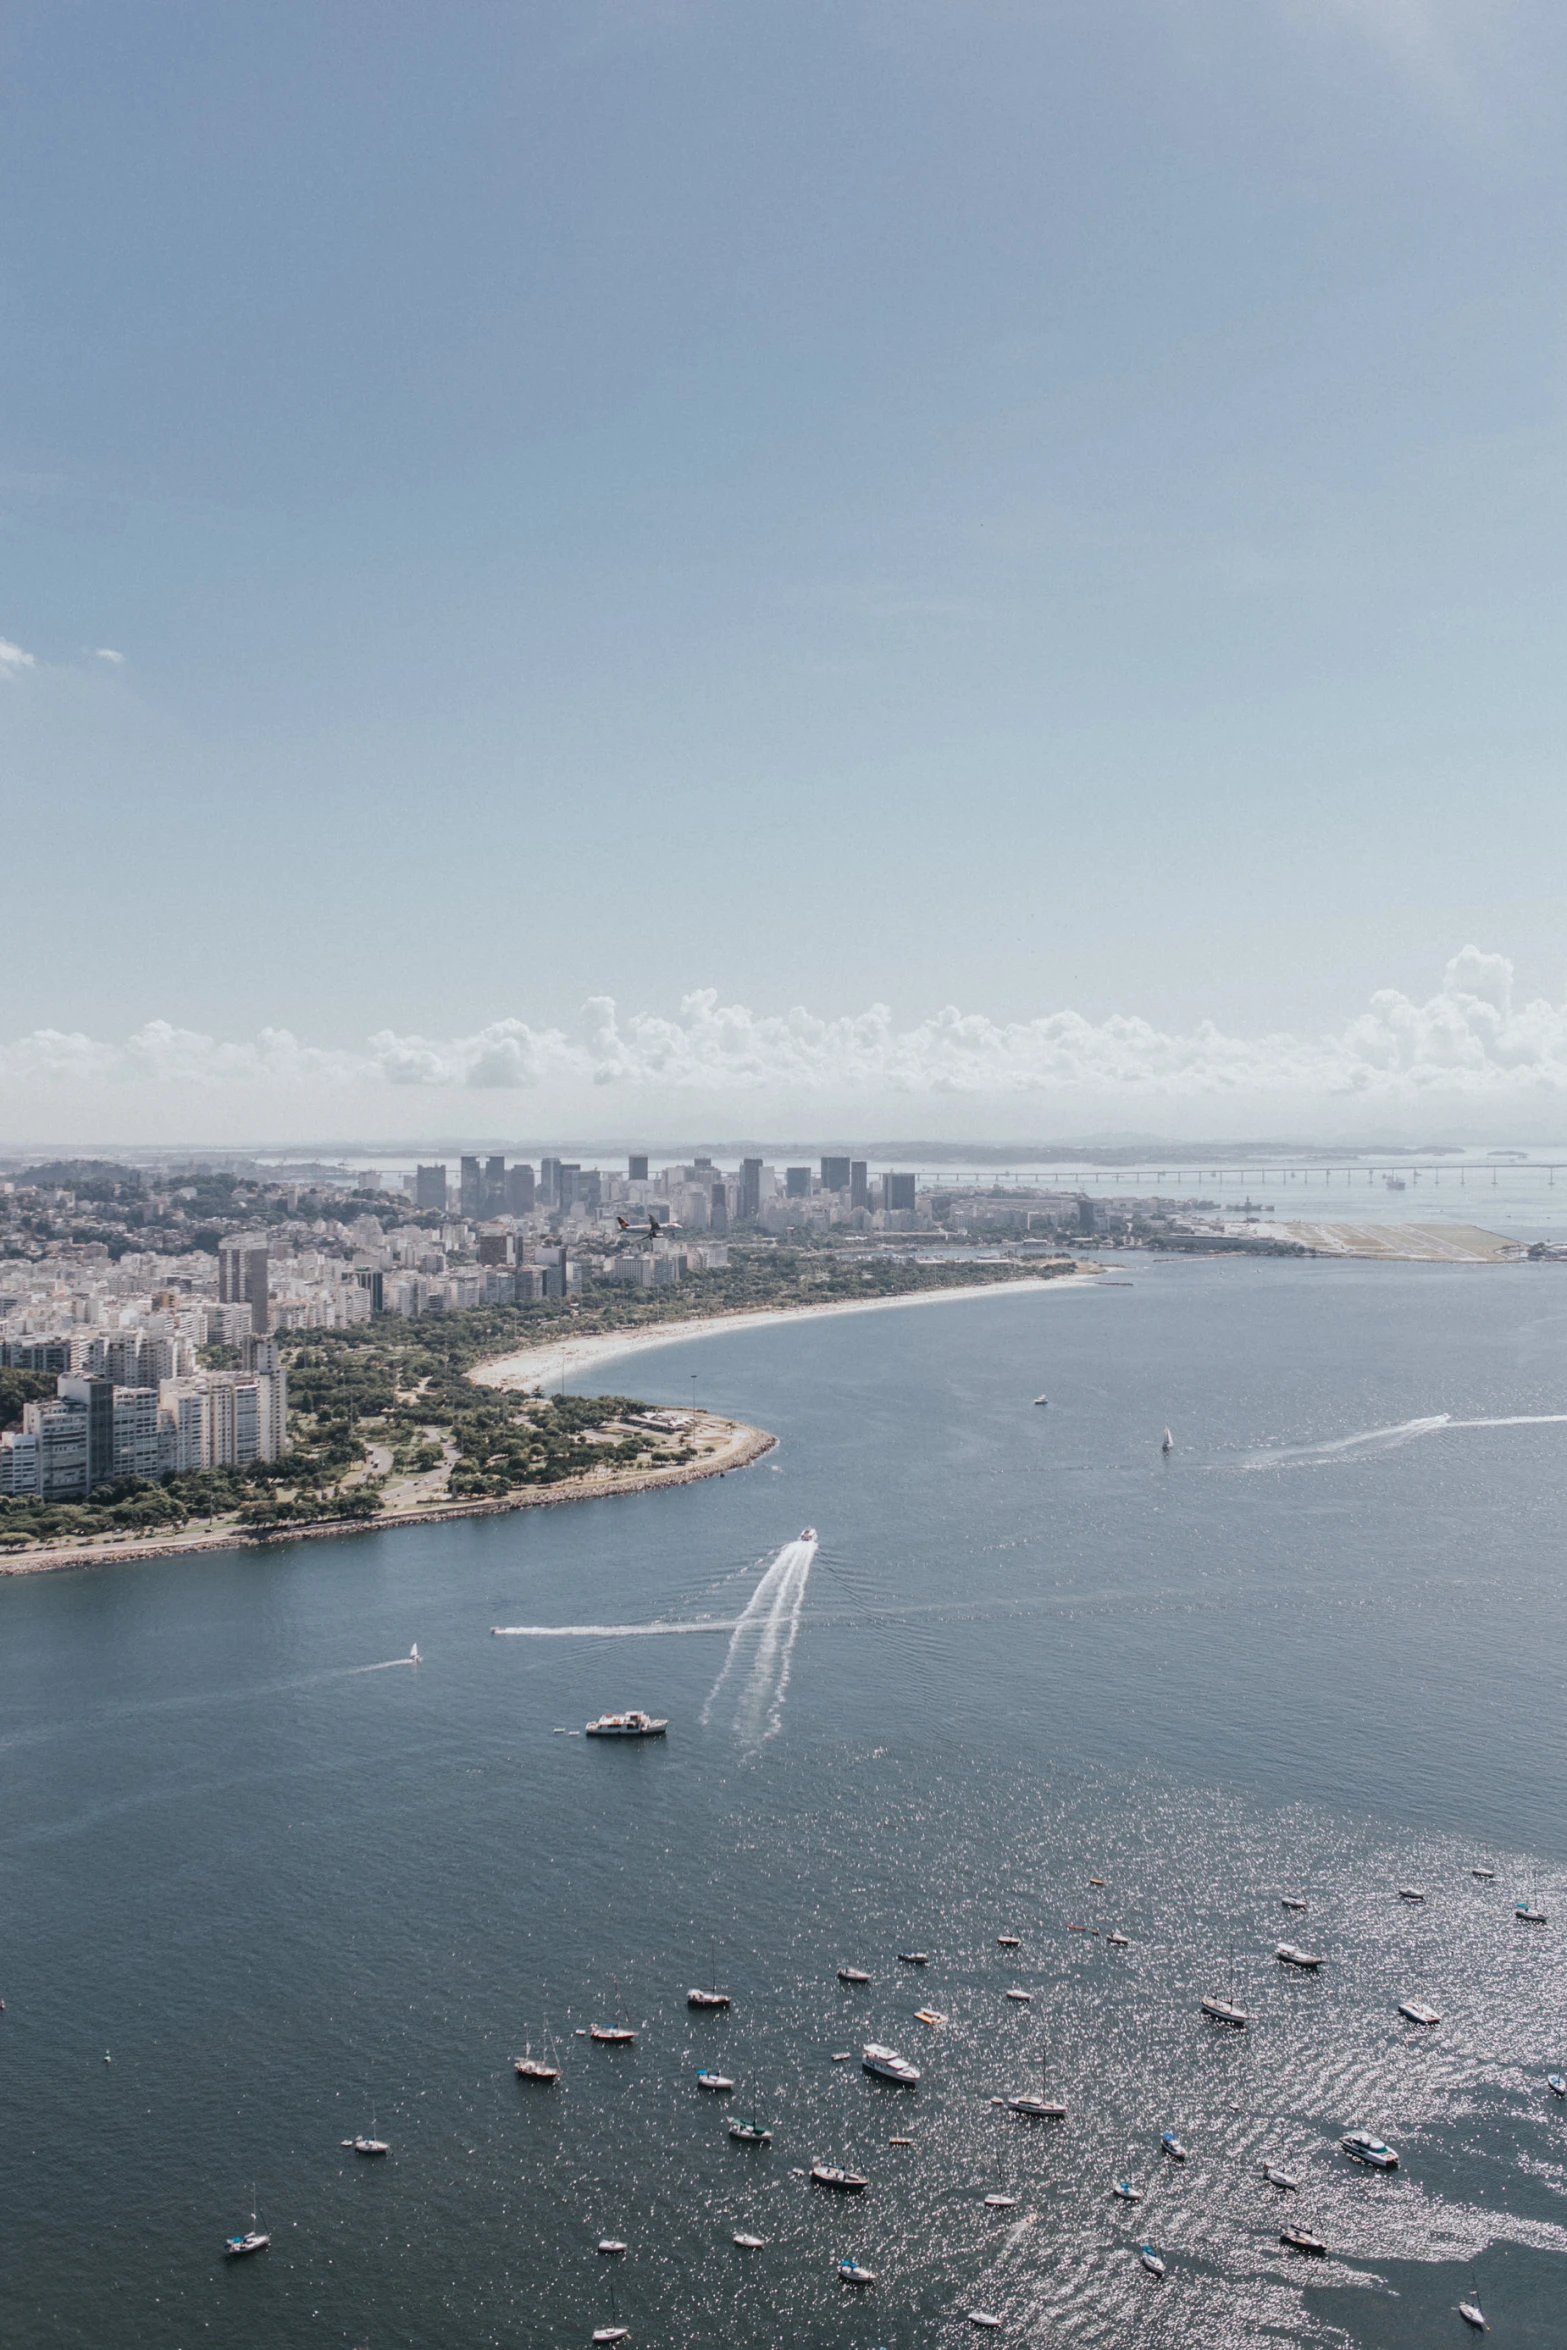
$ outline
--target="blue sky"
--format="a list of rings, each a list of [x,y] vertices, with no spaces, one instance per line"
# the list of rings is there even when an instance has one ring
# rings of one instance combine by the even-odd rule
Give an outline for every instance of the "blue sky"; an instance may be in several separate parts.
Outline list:
[[[0,31],[0,747],[6,808],[0,1138],[530,1131],[860,1122],[876,1131],[1244,1130],[1271,1109],[1301,1122],[1549,1115],[1567,1075],[1562,650],[1567,13],[1531,0],[928,0],[715,4],[137,6],[17,0]]]

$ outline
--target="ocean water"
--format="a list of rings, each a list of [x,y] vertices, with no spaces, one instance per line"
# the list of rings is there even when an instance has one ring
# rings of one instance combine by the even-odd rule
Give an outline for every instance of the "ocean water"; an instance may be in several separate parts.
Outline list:
[[[0,2339],[95,2350],[582,2344],[613,2312],[639,2346],[956,2344],[982,2309],[1028,2344],[1420,2346],[1465,2338],[1455,2304],[1478,2291],[1497,2341],[1535,2346],[1567,2339],[1567,2113],[1544,2079],[1566,2065],[1567,1295],[1559,1269],[1140,1261],[1097,1290],[1013,1294],[718,1337],[649,1355],[598,1384],[730,1408],[780,1435],[766,1462],[703,1486],[509,1518],[0,1583]],[[558,1733],[627,1703],[669,1716],[666,1742],[610,1749]],[[856,2061],[866,2038],[890,2039],[923,2073],[913,2092],[872,2082]],[[563,2050],[560,2088],[529,2089],[510,2061],[549,2027]],[[1069,2118],[1029,2125],[994,2105],[1042,2072]],[[1400,2150],[1396,2175],[1356,2171],[1336,2140],[1363,2126]],[[862,2198],[834,2198],[798,2175],[818,2157],[868,2174]],[[1204,2023],[1197,2000],[1231,1985],[1253,2019],[1245,2036]],[[727,2016],[688,2013],[683,1993],[715,1967],[735,2001]],[[255,2202],[273,2245],[253,2261],[220,2258]],[[1291,1979],[1271,1956],[1281,1936],[1323,1953],[1320,1975]],[[733,2146],[724,2111],[766,2119],[771,2149]],[[339,2147],[373,2120],[395,2151],[372,2164]],[[621,2014],[640,2028],[629,2050],[576,2036]],[[1291,2220],[1332,2246],[1307,2262],[1277,2242]],[[1411,1995],[1443,2011],[1431,2032],[1396,2016]],[[834,2272],[852,2254],[879,2280],[857,2295]],[[1264,2158],[1301,2176],[1287,2199],[1261,2181]],[[728,2100],[696,2088],[703,2063],[736,2078]],[[1550,1911],[1543,1928],[1514,1921],[1520,1893]],[[1127,2172],[1146,2190],[1134,2211],[1108,2191]],[[1160,2284],[1136,2260],[1143,2239],[1168,2261]]]

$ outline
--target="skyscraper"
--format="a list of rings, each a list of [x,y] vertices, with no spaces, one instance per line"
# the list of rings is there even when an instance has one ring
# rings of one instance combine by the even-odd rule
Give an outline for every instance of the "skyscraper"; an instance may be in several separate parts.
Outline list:
[[[518,1161],[509,1170],[506,1183],[506,1203],[508,1212],[515,1216],[523,1216],[532,1212],[535,1204],[535,1176],[532,1164]]]
[[[628,1158],[628,1180],[634,1182],[646,1182],[648,1178],[649,1163],[648,1156],[644,1154],[631,1154]]]
[[[417,1167],[416,1178],[415,1205],[418,1210],[432,1210],[444,1213],[447,1206],[447,1171],[444,1164]]]
[[[848,1157],[823,1156],[820,1162],[820,1179],[823,1190],[837,1193],[850,1189],[851,1161]]]
[[[503,1155],[492,1155],[486,1159],[484,1175],[484,1196],[483,1213],[487,1216],[494,1216],[505,1212],[505,1164]]]
[[[883,1207],[889,1211],[911,1212],[916,1207],[916,1177],[912,1174],[886,1172],[881,1179]]]
[[[460,1162],[459,1211],[461,1217],[478,1219],[483,1213],[483,1183],[478,1156],[462,1156]]]
[[[250,1304],[252,1329],[263,1334],[270,1328],[269,1253],[265,1239],[258,1235],[244,1235],[222,1241],[219,1246],[219,1304]]]
[[[760,1216],[762,1160],[749,1158],[742,1161],[740,1181],[739,1217],[742,1222],[754,1220]]]
[[[868,1162],[855,1160],[850,1162],[850,1209],[869,1209],[869,1191]]]
[[[717,1181],[711,1187],[709,1227],[714,1234],[727,1235],[729,1228],[728,1197],[728,1186],[724,1181]]]
[[[786,1196],[791,1199],[807,1199],[810,1195],[810,1170],[808,1166],[786,1167]]]

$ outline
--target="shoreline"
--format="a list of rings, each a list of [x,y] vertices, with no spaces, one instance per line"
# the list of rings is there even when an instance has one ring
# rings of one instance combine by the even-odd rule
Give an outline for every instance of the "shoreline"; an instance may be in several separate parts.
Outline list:
[[[468,1375],[475,1384],[500,1388],[533,1387],[543,1373],[559,1372],[568,1377],[611,1361],[703,1337],[815,1319],[871,1313],[979,1298],[1069,1292],[1098,1286],[1101,1276],[1096,1270],[1046,1279],[1026,1275],[1015,1280],[916,1291],[894,1296],[799,1305],[731,1308],[714,1314],[521,1349],[477,1364]]]
[[[110,1536],[77,1546],[0,1556],[0,1578],[227,1550],[256,1549],[296,1541],[354,1536],[597,1499],[605,1499],[703,1481],[751,1466],[778,1445],[778,1437],[750,1424],[703,1415],[732,1432],[728,1442],[701,1462],[645,1471],[595,1472],[560,1485],[522,1489],[508,1495],[469,1502],[449,1501],[363,1519],[284,1522],[275,1526],[167,1535],[152,1541]]]

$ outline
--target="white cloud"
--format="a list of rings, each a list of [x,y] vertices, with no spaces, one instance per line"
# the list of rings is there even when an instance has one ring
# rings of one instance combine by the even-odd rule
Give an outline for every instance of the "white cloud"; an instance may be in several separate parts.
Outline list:
[[[101,647],[96,649],[96,658],[115,666],[124,666],[127,657],[121,652],[110,648]]]
[[[25,669],[30,670],[36,667],[35,657],[17,645],[0,637],[0,674],[15,675]]]
[[[950,1008],[902,1029],[884,1004],[825,1019],[802,1008],[761,1015],[705,989],[685,998],[675,1018],[645,1012],[622,1018],[611,998],[591,998],[575,1032],[502,1018],[466,1036],[438,1039],[381,1030],[360,1049],[316,1048],[280,1028],[234,1043],[158,1020],[118,1043],[47,1029],[0,1047],[0,1079],[47,1089],[189,1089],[271,1102],[353,1093],[360,1101],[388,1087],[461,1095],[548,1091],[553,1102],[599,1093],[753,1101],[764,1114],[766,1101],[971,1100],[1147,1106],[1282,1100],[1398,1106],[1439,1100],[1542,1107],[1567,1094],[1567,1005],[1514,1001],[1511,962],[1468,946],[1447,965],[1440,991],[1422,1002],[1389,988],[1340,1031],[1324,1036],[1231,1037],[1207,1021],[1182,1035],[1125,1014],[1094,1023],[1068,1008],[1016,1023]]]

